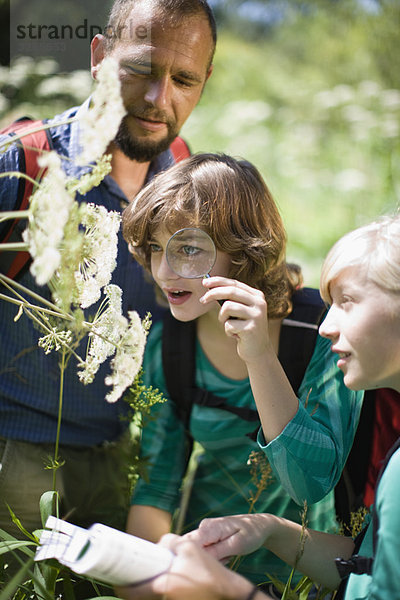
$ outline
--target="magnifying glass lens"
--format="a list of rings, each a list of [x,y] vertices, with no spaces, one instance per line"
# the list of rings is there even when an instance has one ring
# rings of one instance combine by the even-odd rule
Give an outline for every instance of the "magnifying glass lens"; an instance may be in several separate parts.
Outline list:
[[[185,278],[200,278],[206,276],[211,271],[216,259],[216,249],[213,241],[205,231],[197,228],[185,228],[178,231],[169,239],[166,249],[166,259],[171,269],[179,276]]]

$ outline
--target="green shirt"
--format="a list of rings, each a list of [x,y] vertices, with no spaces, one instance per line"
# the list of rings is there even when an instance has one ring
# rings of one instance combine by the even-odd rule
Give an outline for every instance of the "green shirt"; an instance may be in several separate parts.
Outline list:
[[[254,430],[254,425],[225,410],[194,405],[191,415],[190,426],[191,435],[205,449],[200,457],[186,518],[186,529],[194,529],[202,518],[250,512],[268,512],[298,521],[304,499],[309,503],[307,514],[308,525],[313,528],[327,531],[335,528],[333,493],[328,494],[340,476],[353,440],[361,406],[362,394],[350,391],[344,385],[328,340],[318,337],[315,350],[300,389],[300,407],[295,416],[278,437],[266,446],[259,445],[246,435]],[[154,418],[144,429],[142,439],[142,455],[150,457],[149,481],[140,480],[134,492],[132,503],[157,507],[173,513],[179,504],[181,483],[185,466],[185,433],[171,401],[154,406]],[[240,381],[229,379],[215,369],[197,342],[196,351],[196,385],[224,398],[231,405],[256,408],[248,378]],[[264,548],[246,557],[241,557],[238,571],[256,583],[268,581],[267,573],[275,575],[285,582],[291,569]],[[144,363],[145,383],[159,388],[168,398],[162,366],[161,345],[162,323],[158,323],[152,328],[147,344]],[[253,507],[251,500],[257,494],[257,484],[252,476],[248,460],[251,452],[256,452],[263,458],[267,456],[274,471]],[[258,441],[265,442],[261,433]]]
[[[373,565],[372,576],[366,575],[350,575],[345,594],[345,600],[394,600],[400,597],[399,575],[400,571],[400,512],[399,508],[400,486],[400,450],[397,450],[390,460],[385,470],[376,492],[376,509],[379,521],[379,531],[375,556]],[[373,556],[372,523],[371,522],[359,550],[359,556]]]

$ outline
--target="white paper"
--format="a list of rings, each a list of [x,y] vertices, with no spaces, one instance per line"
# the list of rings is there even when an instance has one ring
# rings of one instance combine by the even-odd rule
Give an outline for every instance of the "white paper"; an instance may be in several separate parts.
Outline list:
[[[112,585],[129,585],[143,583],[168,570],[171,565],[174,555],[168,550],[150,542],[98,523],[94,524],[87,530],[76,526],[51,516],[46,523],[46,528],[41,535],[40,543],[35,556],[35,561],[54,558],[75,572]]]

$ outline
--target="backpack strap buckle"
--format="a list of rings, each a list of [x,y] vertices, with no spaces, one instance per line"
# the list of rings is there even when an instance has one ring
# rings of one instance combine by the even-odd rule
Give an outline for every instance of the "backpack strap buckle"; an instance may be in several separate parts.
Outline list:
[[[373,558],[358,555],[354,555],[347,560],[340,558],[335,558],[335,563],[340,577],[343,579],[347,578],[351,574],[358,574],[356,575],[366,574],[371,575],[372,572]]]

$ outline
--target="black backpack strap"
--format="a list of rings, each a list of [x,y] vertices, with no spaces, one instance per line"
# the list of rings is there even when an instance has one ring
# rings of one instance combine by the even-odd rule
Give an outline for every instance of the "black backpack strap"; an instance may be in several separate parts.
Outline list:
[[[314,351],[318,333],[318,328],[326,311],[326,307],[317,289],[309,288],[302,288],[293,294],[293,309],[289,317],[283,320],[281,330],[278,357],[282,366],[295,393],[297,394],[306,370]]]
[[[167,388],[170,398],[176,405],[179,418],[183,421],[186,429],[189,428],[190,415],[193,403],[192,392],[195,379],[195,355],[196,333],[196,325],[195,321],[183,322],[179,321],[168,311],[163,320],[162,347],[162,358],[164,374]]]
[[[192,393],[192,403],[202,406],[223,409],[236,415],[246,421],[253,422],[259,421],[258,412],[253,409],[245,407],[238,407],[227,404],[224,398],[217,396],[206,390],[194,387],[191,391]]]

